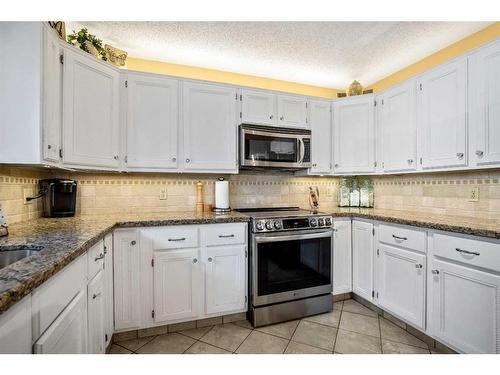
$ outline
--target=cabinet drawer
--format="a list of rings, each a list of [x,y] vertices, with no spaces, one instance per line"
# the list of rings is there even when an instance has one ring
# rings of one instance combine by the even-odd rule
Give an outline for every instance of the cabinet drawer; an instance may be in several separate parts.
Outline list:
[[[152,239],[152,244],[153,250],[173,249],[184,248],[191,248],[198,247],[199,242],[198,227],[174,227],[163,228],[150,232]]]
[[[470,238],[461,237],[442,233],[434,233],[433,238],[433,249],[434,255],[467,264],[495,271],[500,272],[500,243],[497,243]]]
[[[101,239],[100,241],[90,248],[87,254],[88,272],[88,280],[91,280],[99,271],[103,269],[104,261],[104,243]]]
[[[206,246],[215,246],[233,244],[244,244],[246,240],[246,224],[216,224],[202,228],[204,242]]]
[[[426,251],[426,231],[399,226],[387,225],[383,224],[379,226],[379,241],[395,246],[425,253]]]

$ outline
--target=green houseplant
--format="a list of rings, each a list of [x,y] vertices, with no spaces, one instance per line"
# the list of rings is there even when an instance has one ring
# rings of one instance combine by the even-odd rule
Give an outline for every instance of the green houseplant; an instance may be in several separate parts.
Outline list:
[[[68,35],[67,38],[67,42],[78,47],[84,51],[90,53],[103,60],[103,61],[107,61],[107,54],[105,50],[102,45],[102,40],[98,39],[95,35],[89,33],[87,28],[83,28],[77,32],[73,30],[73,33]]]

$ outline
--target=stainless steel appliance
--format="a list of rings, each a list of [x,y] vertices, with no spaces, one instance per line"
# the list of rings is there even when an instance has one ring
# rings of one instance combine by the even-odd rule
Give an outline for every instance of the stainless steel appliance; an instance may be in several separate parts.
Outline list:
[[[251,216],[250,230],[249,273],[249,319],[256,327],[331,311],[333,306],[332,285],[333,233],[331,216],[315,211],[303,210],[296,207],[280,208],[240,209],[236,210]]]
[[[299,169],[311,167],[311,131],[306,129],[299,129],[270,127],[244,124],[240,126],[240,166],[243,168],[250,168],[261,167],[268,168]]]

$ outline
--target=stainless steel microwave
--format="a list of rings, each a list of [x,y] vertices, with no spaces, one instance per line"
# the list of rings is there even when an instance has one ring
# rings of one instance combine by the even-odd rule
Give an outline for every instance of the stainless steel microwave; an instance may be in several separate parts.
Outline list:
[[[306,129],[301,129],[283,128],[241,124],[240,127],[240,165],[242,168],[265,167],[269,168],[300,169],[311,167],[311,131]]]

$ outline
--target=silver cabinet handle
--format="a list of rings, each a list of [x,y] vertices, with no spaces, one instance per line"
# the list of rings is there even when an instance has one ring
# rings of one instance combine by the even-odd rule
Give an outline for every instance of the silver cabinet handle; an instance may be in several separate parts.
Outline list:
[[[195,257],[192,261],[193,263],[197,263],[198,261]]]
[[[208,260],[208,262],[212,262],[214,260],[210,257],[206,260]]]
[[[187,239],[184,237],[180,238],[169,238],[168,241],[170,242],[183,241]]]
[[[407,239],[407,237],[403,237],[397,236],[393,234],[392,237],[397,240],[399,240],[406,241]]]
[[[431,273],[437,275],[440,273],[439,270],[435,269],[437,270],[431,270]]]
[[[478,156],[476,157],[482,158],[484,154],[484,152],[480,150],[478,150],[474,153]]]
[[[423,267],[423,265],[421,264],[417,264],[414,266],[418,269],[422,269]]]
[[[413,164],[414,160],[413,159],[409,159],[407,160],[408,164]]]
[[[132,242],[131,240],[131,245],[134,246],[136,245],[136,241],[134,239]]]
[[[173,157],[172,160],[172,162],[176,162],[177,159],[175,158],[177,157]]]
[[[48,143],[47,147],[49,150],[53,147],[49,144]]]
[[[474,255],[478,256],[481,254],[478,252],[465,250],[458,248],[454,249],[458,252],[470,255]]]
[[[272,115],[271,114],[269,118],[272,119],[273,119],[274,116]]]
[[[115,160],[119,160],[119,156],[117,155],[115,155],[114,158]]]
[[[284,120],[284,116],[280,116],[280,120]]]
[[[104,259],[104,254],[102,253],[97,257],[95,258],[95,262],[100,261],[98,260]]]
[[[186,163],[190,163],[191,160],[188,158],[186,158]]]
[[[107,248],[108,247],[104,246],[104,255],[108,254],[107,253]]]
[[[456,155],[460,161],[464,156],[464,153],[457,153]]]
[[[96,294],[93,294],[92,299],[95,299],[101,295],[101,292],[100,292]]]
[[[335,166],[333,167],[338,168],[339,165],[337,163],[333,165]]]
[[[228,235],[220,235],[217,237],[222,238],[232,238],[236,236],[234,234],[230,234]]]

